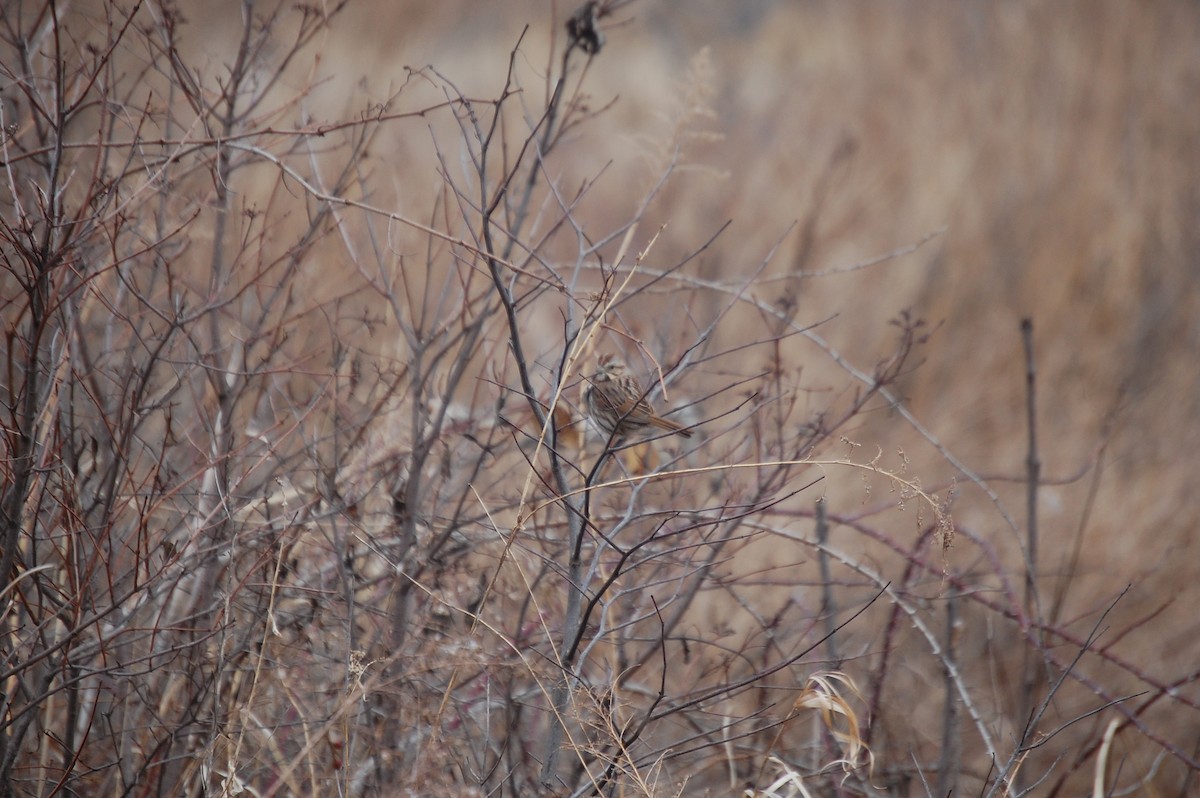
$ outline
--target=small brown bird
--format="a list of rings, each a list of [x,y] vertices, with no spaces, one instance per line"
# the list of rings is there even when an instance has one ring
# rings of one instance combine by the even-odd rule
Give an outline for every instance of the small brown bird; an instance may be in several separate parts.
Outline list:
[[[611,354],[600,355],[597,369],[589,379],[583,395],[586,413],[591,421],[605,436],[616,440],[646,432],[653,428],[677,433],[690,438],[693,433],[676,422],[657,416],[653,406],[644,398],[645,392],[629,372],[624,361]]]

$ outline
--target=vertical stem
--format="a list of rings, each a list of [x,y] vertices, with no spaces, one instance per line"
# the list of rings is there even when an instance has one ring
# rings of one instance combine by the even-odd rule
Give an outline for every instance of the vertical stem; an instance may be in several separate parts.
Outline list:
[[[1028,616],[1033,617],[1035,605],[1035,573],[1037,565],[1038,538],[1037,507],[1041,465],[1037,445],[1036,422],[1036,368],[1033,344],[1033,323],[1029,317],[1021,321],[1021,328],[1026,360],[1027,416],[1027,426],[1028,449],[1026,462],[1027,470],[1027,542],[1029,567],[1026,574],[1025,587],[1025,609]]]
[[[936,788],[933,795],[948,796],[956,794],[961,738],[958,728],[960,698],[954,684],[953,673],[956,663],[955,643],[956,639],[958,592],[952,587],[947,595],[946,608],[946,629],[943,660],[944,692],[943,721],[943,733]]]
[[[826,515],[826,504],[823,498],[816,502],[816,532],[818,544],[820,574],[822,585],[822,605],[821,612],[826,632],[826,643],[831,669],[840,667],[841,659],[838,653],[835,639],[836,623],[835,618],[837,610],[835,600],[832,594],[832,576],[826,547],[828,539],[828,523]]]
[[[22,394],[16,394],[16,380],[9,387],[13,401],[14,430],[6,430],[13,479],[0,492],[0,523],[3,527],[3,551],[0,555],[0,586],[7,586],[16,567],[18,546],[27,515],[29,520],[29,548],[35,547],[37,531],[37,509],[26,512],[27,497],[31,492],[36,468],[42,398],[43,345],[54,304],[51,275],[63,262],[69,238],[66,226],[62,224],[62,188],[60,182],[67,115],[64,98],[66,64],[62,53],[57,2],[50,0],[48,7],[51,18],[54,47],[53,61],[54,79],[50,88],[54,95],[54,116],[52,125],[42,130],[43,137],[51,137],[45,194],[44,229],[35,237],[36,222],[29,218],[27,229],[16,228],[13,233],[25,237],[19,254],[29,267],[28,279],[23,286],[29,302],[29,320],[23,340],[8,339],[10,359],[22,342],[25,346]],[[13,794],[11,775],[24,737],[35,717],[35,712],[27,712],[21,719],[0,730],[0,797]],[[55,669],[49,668],[42,689],[49,686]],[[45,365],[47,390],[51,388],[50,367]]]
[[[1028,450],[1026,459],[1027,477],[1027,528],[1024,609],[1026,625],[1034,626],[1034,619],[1038,617],[1037,606],[1036,583],[1038,539],[1037,506],[1041,464],[1038,453],[1036,430],[1036,364],[1033,345],[1033,320],[1027,317],[1020,324],[1025,355],[1027,431]],[[1022,686],[1019,696],[1015,723],[1021,730],[1019,745],[1023,745],[1032,733],[1031,712],[1035,702],[1036,666],[1031,662],[1029,646],[1023,647]],[[1021,790],[1022,772],[1018,769],[1013,778],[1013,792],[1019,794]]]

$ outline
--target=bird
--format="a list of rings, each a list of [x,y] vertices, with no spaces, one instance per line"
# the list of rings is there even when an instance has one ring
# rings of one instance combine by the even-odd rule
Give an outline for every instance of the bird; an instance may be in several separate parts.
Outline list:
[[[645,398],[646,392],[630,373],[624,361],[612,354],[604,354],[599,357],[596,370],[589,378],[583,396],[586,414],[599,431],[611,440],[620,440],[630,436],[650,431],[654,428],[690,438],[693,432],[676,422],[658,416],[654,408]]]

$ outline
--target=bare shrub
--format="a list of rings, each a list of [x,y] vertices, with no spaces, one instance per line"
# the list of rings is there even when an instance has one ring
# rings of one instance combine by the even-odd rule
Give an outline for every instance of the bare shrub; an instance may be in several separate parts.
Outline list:
[[[828,345],[791,284],[767,296],[758,281],[774,250],[745,278],[714,277],[697,266],[723,228],[674,255],[658,255],[661,193],[713,133],[709,60],[697,55],[658,138],[636,144],[647,179],[615,200],[599,193],[604,167],[573,180],[604,104],[588,96],[587,83],[626,2],[585,3],[551,32],[557,47],[545,71],[527,69],[524,38],[498,68],[495,93],[480,99],[435,67],[414,70],[387,100],[322,121],[311,110],[322,87],[318,58],[345,7],[245,3],[226,53],[206,59],[186,17],[170,4],[6,5],[3,12],[3,416],[3,703],[0,715],[0,779],[4,794],[506,795],[857,794],[1019,794],[1031,785],[1089,774],[1113,737],[1078,723],[1111,704],[1157,755],[1194,769],[1194,757],[1142,713],[1158,701],[1187,704],[1171,683],[1095,645],[1104,613],[1083,634],[1047,611],[1037,583],[1035,511],[1017,573],[978,531],[951,523],[958,482],[926,487],[905,456],[856,440],[866,413],[906,412],[897,387],[916,367],[930,327],[898,308],[890,347],[862,367]],[[620,352],[660,410],[695,434],[620,441],[589,433],[579,396],[600,353]],[[1003,625],[1020,660],[999,651],[963,655],[962,617]],[[980,686],[1008,667],[1021,700],[982,698]],[[859,511],[829,510],[828,492],[861,495]],[[1038,451],[1031,426],[1029,489],[1036,499]],[[1132,684],[1145,695],[1136,709],[1113,684]],[[800,350],[823,364],[818,378],[798,366]],[[992,489],[963,466],[961,481]]]

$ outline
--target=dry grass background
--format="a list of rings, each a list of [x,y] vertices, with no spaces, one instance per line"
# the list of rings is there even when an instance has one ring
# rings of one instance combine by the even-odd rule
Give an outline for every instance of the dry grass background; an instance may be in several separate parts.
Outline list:
[[[1040,585],[1047,594],[1069,584],[1060,622],[1083,638],[1121,588],[1132,586],[1105,624],[1124,633],[1111,651],[1164,681],[1194,672],[1200,657],[1200,563],[1193,464],[1200,431],[1200,6],[1182,0],[1073,2],[700,2],[641,0],[606,22],[608,45],[591,64],[587,90],[596,109],[615,102],[548,163],[560,184],[572,187],[601,175],[576,215],[603,230],[632,215],[662,161],[664,142],[682,143],[683,165],[645,215],[637,248],[664,224],[647,265],[675,263],[732,221],[691,269],[705,279],[736,283],[767,263],[751,292],[761,300],[791,308],[838,352],[868,371],[888,352],[896,333],[888,321],[907,308],[934,329],[919,363],[899,379],[907,406],[943,447],[990,483],[1013,518],[1024,521],[1025,381],[1019,321],[1032,318],[1036,345],[1042,459]],[[551,41],[574,6],[542,2],[361,2],[336,21],[315,62],[294,66],[297,86],[308,69],[322,81],[295,117],[317,122],[344,118],[392,95],[407,80],[405,68],[432,65],[468,97],[492,97],[501,87],[506,59],[527,24],[519,72],[532,109],[542,102]],[[942,492],[957,479],[953,516],[960,533],[989,543],[1020,574],[1019,539],[988,496],[957,473],[939,449],[892,409],[878,402],[845,435],[852,444]],[[429,141],[457,136],[445,118],[385,128],[370,147],[370,202],[422,218],[443,186]],[[915,646],[902,661],[880,723],[893,733],[875,743],[880,762],[904,762],[912,750],[934,759],[940,720],[939,665]],[[1017,705],[1017,631],[970,612],[960,633],[965,666],[993,669],[980,680],[998,705]],[[660,351],[678,350],[717,307],[664,291],[623,309],[622,323]],[[805,576],[794,585],[747,588],[743,595],[766,616],[784,604],[819,601],[807,555],[748,545],[723,574],[731,582],[789,564]],[[236,49],[236,3],[179,3],[187,22],[183,48],[217,73]],[[792,338],[781,348],[811,410],[848,399],[845,374],[806,340]],[[316,303],[341,291],[357,270],[341,241],[302,266],[302,285]],[[820,489],[833,514],[851,515],[888,500],[885,487],[832,468]],[[751,633],[745,610],[708,596],[696,605],[694,623]],[[685,386],[719,385],[768,365],[734,356],[706,362]],[[344,324],[360,348],[402,363],[405,348],[388,329]],[[1156,752],[1133,737],[1125,749],[1130,783],[1154,771]],[[882,613],[851,629],[850,651],[866,656],[880,643]],[[1155,719],[1184,751],[1196,751],[1196,716]],[[431,85],[414,80],[395,104],[411,111],[442,99]],[[277,184],[240,184],[247,207],[279,198]],[[970,573],[979,548],[958,544],[945,555],[953,570]],[[418,233],[394,229],[394,250],[418,258],[425,245]],[[903,564],[865,542],[845,541],[884,570]],[[1064,695],[1063,722],[1093,707],[1095,695]],[[745,342],[745,330],[733,315],[718,334],[722,348]],[[912,252],[863,268],[848,268],[935,234]],[[328,333],[323,319],[309,338],[290,341],[301,352]],[[1160,784],[1179,784],[1178,765],[1166,763]],[[531,324],[554,336],[560,320],[549,316]],[[981,777],[988,767],[973,751],[967,769]],[[897,515],[895,532],[916,528],[910,513]],[[1190,680],[1177,688],[1196,703],[1200,694]],[[936,602],[942,586],[929,584],[927,598]],[[1093,738],[1102,720],[1082,724]]]

